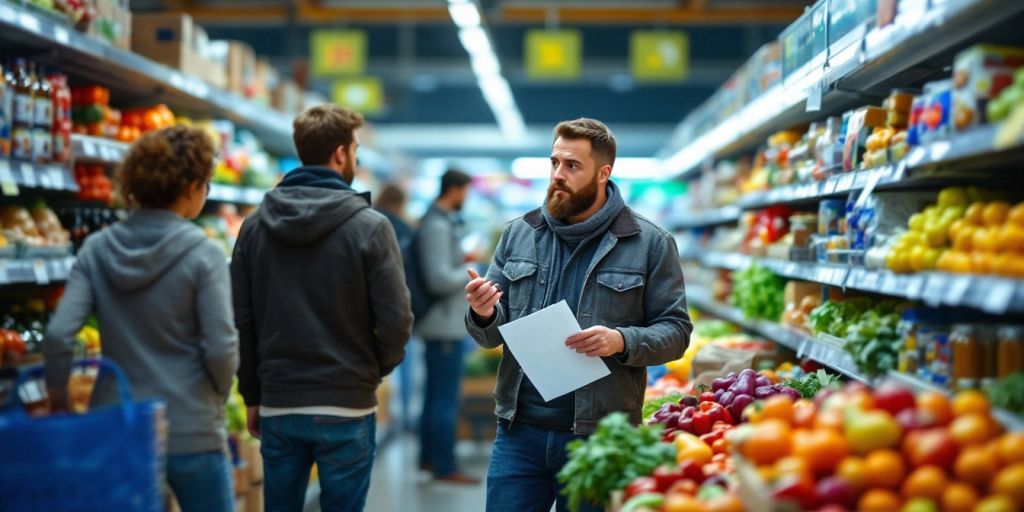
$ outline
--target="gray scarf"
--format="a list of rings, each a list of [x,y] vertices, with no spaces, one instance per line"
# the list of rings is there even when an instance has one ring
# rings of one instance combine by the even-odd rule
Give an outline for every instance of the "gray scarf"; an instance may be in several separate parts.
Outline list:
[[[561,239],[574,247],[591,237],[603,234],[621,212],[625,205],[615,182],[609,181],[606,187],[607,199],[604,205],[593,215],[584,221],[574,224],[569,224],[563,221],[552,218],[547,210],[546,206],[542,208],[543,217],[551,230]]]

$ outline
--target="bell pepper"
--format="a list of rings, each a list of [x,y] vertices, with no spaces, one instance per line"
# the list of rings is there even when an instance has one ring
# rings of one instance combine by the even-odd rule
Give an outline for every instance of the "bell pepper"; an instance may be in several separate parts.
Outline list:
[[[698,437],[692,434],[684,432],[679,432],[674,441],[677,452],[677,462],[681,463],[685,461],[690,460],[702,465],[708,463],[711,459],[713,455],[712,449]]]
[[[657,485],[657,492],[665,493],[674,483],[684,478],[685,476],[678,466],[674,468],[666,465],[657,467],[652,474],[652,476],[655,480]]]
[[[692,460],[684,460],[678,464],[679,471],[683,478],[697,483],[698,484],[703,483],[706,478],[702,465]]]
[[[710,432],[712,427],[713,422],[710,415],[705,412],[696,412],[693,416],[693,433],[699,436]]]
[[[699,398],[701,403],[709,402],[714,403],[715,401],[715,397],[713,392],[705,392],[701,394]]]
[[[649,493],[656,493],[658,490],[658,484],[656,479],[650,476],[643,476],[635,479],[625,488],[625,495],[626,499],[642,494]]]

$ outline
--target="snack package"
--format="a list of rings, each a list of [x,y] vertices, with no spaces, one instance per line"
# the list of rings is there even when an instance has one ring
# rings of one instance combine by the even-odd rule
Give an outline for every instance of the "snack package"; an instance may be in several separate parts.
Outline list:
[[[958,54],[954,60],[953,79],[954,129],[959,132],[987,122],[987,103],[998,96],[1004,89],[1012,84],[1015,70],[1024,66],[1024,48],[1007,47],[984,45],[976,45]]]

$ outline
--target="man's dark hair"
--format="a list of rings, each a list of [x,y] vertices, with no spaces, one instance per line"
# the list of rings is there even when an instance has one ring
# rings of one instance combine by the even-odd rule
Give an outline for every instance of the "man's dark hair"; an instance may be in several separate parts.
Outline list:
[[[402,208],[406,200],[406,193],[401,187],[393,183],[387,183],[377,195],[375,207],[379,209],[391,210],[396,212]]]
[[[613,165],[616,157],[617,146],[615,138],[607,126],[599,120],[585,118],[561,122],[555,127],[553,142],[559,137],[571,140],[588,139],[591,143],[591,153],[598,166]]]
[[[454,169],[448,169],[441,178],[441,183],[440,196],[442,197],[446,195],[450,190],[463,187],[471,183],[472,179],[469,175],[461,171]]]
[[[329,163],[332,154],[341,146],[347,146],[353,143],[354,137],[354,131],[365,124],[362,115],[333,104],[323,104],[308,109],[295,118],[293,125],[294,130],[293,139],[299,158],[303,165],[323,165]]]

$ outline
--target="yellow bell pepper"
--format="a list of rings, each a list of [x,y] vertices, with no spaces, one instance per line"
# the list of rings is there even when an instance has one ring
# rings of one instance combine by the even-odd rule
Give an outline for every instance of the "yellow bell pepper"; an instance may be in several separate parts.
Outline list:
[[[696,436],[687,432],[678,432],[675,438],[674,442],[677,452],[677,464],[687,460],[692,461],[702,465],[710,462],[713,456],[713,449]]]

